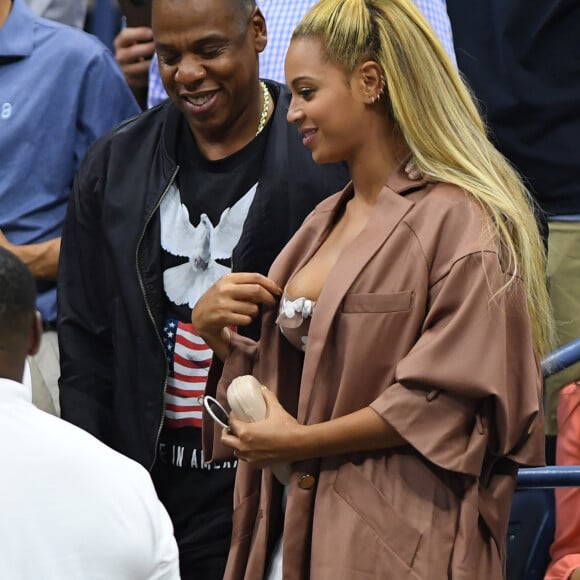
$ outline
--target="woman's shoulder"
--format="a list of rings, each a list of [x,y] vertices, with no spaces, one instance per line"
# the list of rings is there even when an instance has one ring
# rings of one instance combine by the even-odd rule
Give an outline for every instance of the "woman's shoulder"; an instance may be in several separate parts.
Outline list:
[[[408,196],[414,203],[414,208],[404,217],[405,224],[413,233],[429,263],[449,266],[463,258],[477,253],[488,252],[499,254],[498,240],[496,229],[483,207],[472,194],[453,184],[447,183],[431,183],[424,189],[412,193]]]
[[[432,215],[433,219],[446,221],[451,220],[462,220],[469,218],[481,220],[485,219],[485,215],[482,207],[476,199],[474,195],[462,188],[452,183],[440,182],[428,183],[426,187],[408,194],[408,198],[416,204],[416,212],[422,213],[427,212]]]
[[[490,235],[495,230],[482,205],[475,196],[458,186],[450,183],[437,182],[430,184],[422,190],[411,193],[408,197],[415,204],[413,210],[406,216],[406,223],[419,235],[435,234],[439,237],[450,236],[455,239],[457,244],[464,243],[486,246],[478,249],[489,249]]]

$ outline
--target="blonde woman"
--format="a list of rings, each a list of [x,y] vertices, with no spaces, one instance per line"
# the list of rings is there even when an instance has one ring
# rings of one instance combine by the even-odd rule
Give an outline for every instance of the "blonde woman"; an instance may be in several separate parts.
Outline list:
[[[225,402],[225,392],[233,377],[251,372],[266,387],[267,419],[245,424],[232,415],[229,430],[222,431],[205,418],[205,459],[238,456],[233,538],[225,579],[283,578],[287,580],[441,578],[494,580],[504,578],[506,529],[518,466],[543,463],[543,422],[541,410],[541,378],[537,361],[552,345],[552,326],[544,277],[544,257],[530,199],[518,176],[491,144],[474,103],[433,32],[410,0],[322,0],[307,13],[294,33],[286,61],[286,76],[293,95],[288,115],[318,163],[346,161],[353,181],[341,192],[319,205],[275,261],[267,278],[251,273],[230,274],[217,283],[195,307],[192,321],[225,365],[215,364],[206,392]],[[264,312],[259,344],[239,336],[227,326],[248,324],[262,307]],[[279,461],[292,463],[291,481],[283,488],[266,467]],[[409,179],[409,160],[425,178]]]

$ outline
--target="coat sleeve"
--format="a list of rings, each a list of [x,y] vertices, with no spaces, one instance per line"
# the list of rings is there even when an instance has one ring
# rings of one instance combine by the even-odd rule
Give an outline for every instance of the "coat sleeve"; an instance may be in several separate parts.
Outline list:
[[[443,278],[435,283],[429,292],[428,311],[418,340],[396,367],[396,382],[385,390],[370,406],[384,418],[420,453],[433,463],[445,469],[480,477],[486,452],[520,464],[535,465],[543,464],[543,417],[541,409],[541,375],[538,360],[534,353],[530,324],[522,282],[517,278],[508,291],[496,295],[507,279],[501,268],[496,254],[492,252],[477,252],[457,260]]]
[[[114,297],[110,295],[113,284],[108,284],[105,263],[105,250],[100,225],[101,218],[99,180],[106,174],[95,170],[95,156],[90,152],[76,178],[64,225],[58,276],[58,332],[61,363],[61,374],[59,382],[61,413],[63,418],[88,431],[105,443],[111,444],[112,418],[112,356],[113,340],[110,322],[109,309]]]
[[[231,333],[231,352],[224,364],[214,356],[210,369],[206,385],[205,394],[215,397],[229,413],[230,410],[226,396],[226,390],[234,378],[244,375],[251,374],[258,359],[259,343],[235,333]],[[204,408],[202,427],[202,439],[205,462],[219,462],[233,459],[232,450],[221,444],[221,426],[215,424]]]

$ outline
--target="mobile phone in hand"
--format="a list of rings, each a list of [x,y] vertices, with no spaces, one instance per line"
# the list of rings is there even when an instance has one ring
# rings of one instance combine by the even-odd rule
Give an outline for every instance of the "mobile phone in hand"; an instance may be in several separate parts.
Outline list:
[[[140,27],[142,26],[151,27],[151,0],[119,0],[121,10],[126,19],[127,27]]]

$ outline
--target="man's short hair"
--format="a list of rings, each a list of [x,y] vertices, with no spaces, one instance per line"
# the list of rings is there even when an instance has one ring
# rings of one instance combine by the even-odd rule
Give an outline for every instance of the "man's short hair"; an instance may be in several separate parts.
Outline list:
[[[257,0],[229,0],[229,1],[232,5],[237,6],[244,9],[248,11],[248,13],[252,10],[257,6],[256,1]]]
[[[249,15],[256,6],[256,0],[229,0],[232,5],[235,5],[242,9],[245,13]]]
[[[256,7],[256,1],[254,0],[240,0],[241,4],[247,8],[250,9],[252,9]]]
[[[35,281],[28,267],[13,254],[0,246],[0,336],[6,336],[7,332],[18,331],[20,326],[34,315],[36,299],[36,286]]]

